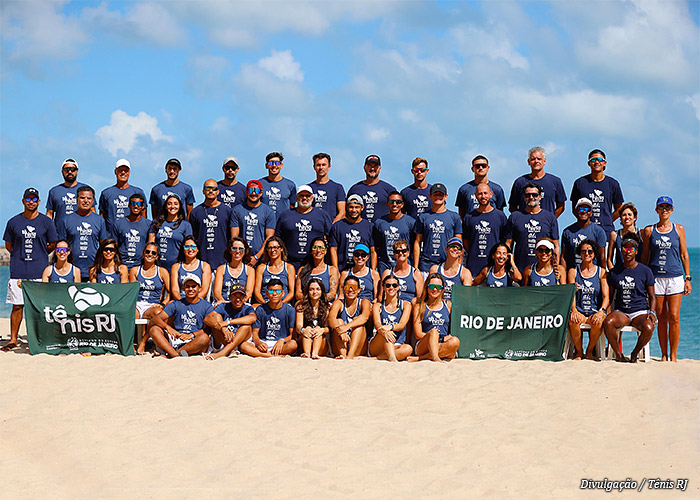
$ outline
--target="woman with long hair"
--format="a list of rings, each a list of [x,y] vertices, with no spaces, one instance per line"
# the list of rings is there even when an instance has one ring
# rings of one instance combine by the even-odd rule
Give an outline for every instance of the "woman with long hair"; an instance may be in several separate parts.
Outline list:
[[[555,249],[554,243],[549,238],[542,238],[536,244],[536,253],[537,261],[524,270],[523,285],[537,287],[564,284],[566,280],[566,272],[563,266],[556,263],[553,257]]]
[[[596,345],[602,332],[603,324],[609,309],[610,300],[606,269],[595,264],[595,259],[600,249],[595,241],[587,239],[578,244],[577,251],[581,258],[581,264],[568,271],[568,283],[575,283],[577,288],[575,299],[572,304],[572,311],[569,322],[569,329],[575,349],[574,359],[593,359],[593,349]],[[584,354],[582,344],[581,325],[585,323],[590,324],[589,344]]]
[[[336,359],[353,358],[361,353],[366,341],[366,325],[370,316],[371,304],[369,300],[359,298],[360,288],[360,281],[355,275],[348,275],[343,282],[343,297],[336,299],[330,309],[328,323],[332,330],[331,335],[332,350],[336,355]]]
[[[326,294],[327,299],[330,303],[336,298],[338,290],[339,276],[338,270],[330,264],[330,257],[328,251],[328,246],[325,237],[316,237],[311,242],[311,249],[297,275],[295,296],[297,301],[302,300],[303,296],[303,292],[311,279],[316,277],[322,280]]]
[[[328,301],[324,283],[320,277],[311,277],[305,287],[302,299],[296,303],[296,329],[301,339],[302,351],[301,357],[315,359],[328,354],[328,344],[325,336],[331,332],[328,323],[328,317],[331,306]]]
[[[294,299],[295,281],[296,276],[294,266],[287,262],[287,254],[286,247],[282,239],[276,236],[273,236],[265,242],[264,251],[260,261],[261,265],[256,268],[256,276],[254,294],[256,301],[262,304],[267,302],[267,298],[263,294],[263,289],[267,289],[267,283],[270,279],[277,278],[282,282],[284,295],[283,300],[284,303],[289,303]]]
[[[128,270],[126,265],[122,264],[116,240],[112,238],[107,238],[101,242],[95,257],[93,265],[89,270],[89,281],[93,283],[113,284],[114,283],[128,283]]]
[[[642,237],[641,231],[636,228],[638,213],[637,209],[633,203],[627,202],[620,207],[619,213],[620,220],[622,227],[618,231],[613,230],[610,234],[607,252],[607,261],[608,269],[612,269],[613,267],[622,265],[622,250],[621,243],[624,239],[631,238],[637,240],[641,249]],[[637,257],[641,257],[643,251],[640,251]]]
[[[379,275],[377,271],[369,267],[369,256],[370,250],[367,245],[360,243],[355,246],[352,257],[353,265],[340,274],[340,280],[344,283],[347,276],[355,276],[360,284],[360,291],[359,298],[374,302],[378,296],[379,288]],[[343,297],[343,289],[338,296]]]
[[[406,359],[412,352],[412,348],[407,339],[407,326],[411,318],[411,302],[401,299],[399,289],[400,285],[397,277],[391,274],[386,274],[381,282],[383,293],[383,299],[373,305],[373,317],[376,333],[369,342],[368,352],[370,356],[389,361],[400,361]]]
[[[451,300],[452,296],[452,289],[454,285],[471,286],[473,281],[471,272],[467,267],[462,265],[464,248],[462,240],[457,237],[453,237],[447,242],[446,253],[446,258],[444,262],[440,264],[431,266],[430,273],[437,273],[443,276],[445,282],[444,297],[445,300]]]
[[[445,279],[438,273],[432,273],[428,275],[422,296],[416,303],[413,309],[413,317],[414,331],[417,341],[415,351],[420,360],[428,359],[439,362],[454,358],[459,348],[460,342],[459,338],[450,335],[451,302],[444,300]]]
[[[181,289],[187,275],[195,274],[200,280],[201,284],[199,295],[200,298],[206,300],[209,294],[211,282],[211,270],[210,265],[199,258],[200,254],[196,239],[192,235],[188,235],[183,238],[181,247],[178,256],[178,261],[172,266],[170,276],[170,289],[174,300],[180,300],[182,297]]]
[[[249,302],[253,294],[255,283],[255,269],[249,264],[251,257],[251,251],[245,239],[240,237],[232,237],[228,243],[224,255],[226,263],[219,266],[215,272],[213,293],[215,301],[214,306],[229,301],[230,288],[235,283],[239,283],[245,287],[246,293],[244,302]]]
[[[393,253],[396,263],[394,267],[390,269],[386,269],[382,274],[382,279],[388,275],[394,275],[398,280],[400,286],[399,290],[401,299],[414,303],[416,298],[421,296],[423,291],[424,281],[422,274],[419,270],[411,265],[409,260],[410,250],[409,243],[403,239],[398,239],[393,246]]]
[[[507,287],[519,284],[522,279],[522,275],[515,264],[514,257],[510,247],[504,243],[498,243],[491,248],[487,261],[487,265],[473,280],[472,285],[477,286],[482,285],[490,287]]]
[[[186,212],[179,197],[173,194],[166,198],[163,211],[153,222],[148,233],[148,242],[156,242],[160,248],[159,265],[169,270],[176,262],[183,239],[187,235],[194,234],[190,224],[186,219]]]
[[[42,276],[42,282],[61,283],[81,283],[80,269],[73,265],[73,259],[70,247],[67,241],[63,240],[59,240],[56,244],[53,255],[50,260],[48,265],[44,270]]]
[[[646,227],[642,234],[644,243],[642,262],[650,267],[655,279],[654,289],[656,297],[656,314],[658,321],[657,329],[662,356],[662,361],[677,361],[677,351],[680,334],[680,309],[683,296],[690,294],[692,289],[690,271],[690,263],[684,226],[670,222],[674,210],[673,201],[669,196],[662,196],[657,199],[656,210],[659,219],[657,223]]]

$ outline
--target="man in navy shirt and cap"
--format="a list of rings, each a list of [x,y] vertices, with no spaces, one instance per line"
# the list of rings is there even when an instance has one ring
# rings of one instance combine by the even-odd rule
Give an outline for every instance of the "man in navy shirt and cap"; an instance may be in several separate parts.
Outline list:
[[[386,205],[389,193],[396,190],[392,185],[379,179],[379,175],[381,171],[381,161],[378,155],[370,155],[365,158],[364,168],[366,179],[355,184],[348,190],[348,195],[358,194],[363,200],[364,207],[362,214],[363,218],[373,224],[375,221],[388,213],[388,209]]]
[[[5,246],[10,253],[10,277],[6,302],[13,305],[10,320],[10,340],[1,350],[8,351],[18,347],[18,334],[22,319],[24,301],[21,286],[22,280],[40,281],[44,270],[48,264],[48,253],[52,250],[58,238],[53,221],[38,211],[40,200],[38,191],[34,188],[29,188],[24,191],[22,201],[24,208],[23,212],[15,216],[8,221],[4,235]]]

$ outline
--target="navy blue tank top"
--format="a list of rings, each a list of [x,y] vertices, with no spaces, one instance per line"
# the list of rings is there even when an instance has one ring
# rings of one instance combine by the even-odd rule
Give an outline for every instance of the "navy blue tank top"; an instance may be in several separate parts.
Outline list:
[[[283,299],[289,292],[289,281],[286,263],[284,263],[282,270],[276,274],[270,271],[268,264],[266,264],[263,271],[262,282],[262,289],[261,291],[266,303],[268,300],[267,294],[265,293],[266,287],[268,281],[273,278],[277,278],[281,280],[283,285],[283,294],[282,292]]]
[[[160,275],[160,268],[156,266],[156,272],[154,276],[150,278],[146,277],[142,274],[142,267],[139,265],[136,279],[140,286],[137,301],[155,304],[161,301],[163,289],[163,281]]]
[[[684,271],[682,265],[680,257],[680,239],[674,223],[671,230],[665,233],[661,233],[657,229],[655,224],[652,228],[651,235],[649,242],[650,248],[649,247],[650,255],[649,266],[655,277],[673,278],[684,275]]]
[[[380,317],[382,325],[389,325],[393,326],[400,322],[403,313],[404,301],[399,299],[399,308],[395,312],[391,313],[387,311],[383,302],[380,309]],[[406,340],[406,326],[401,331],[395,332],[396,338],[395,343],[403,344]]]
[[[410,302],[412,299],[416,297],[416,282],[414,276],[415,268],[411,266],[408,275],[404,277],[399,277],[392,268],[391,275],[397,279],[399,283],[400,296],[399,296],[402,300],[406,300]]]
[[[505,272],[504,276],[500,277],[496,277],[493,273],[493,267],[490,267],[487,273],[485,282],[485,286],[492,287],[508,287],[512,286],[512,280],[508,272]]]
[[[59,274],[56,270],[55,265],[52,265],[51,274],[50,272],[49,279],[49,283],[62,283],[75,282],[75,266],[70,263],[70,267],[69,272],[64,275]]]
[[[247,283],[247,266],[244,264],[242,264],[242,269],[238,275],[239,276],[234,276],[231,272],[228,263],[224,267],[224,274],[222,284],[222,296],[225,301],[229,301],[230,290],[231,286],[235,283],[239,283],[245,287]]]
[[[536,264],[531,264],[531,273],[529,279],[528,286],[540,287],[547,286],[552,286],[557,284],[556,276],[554,272],[554,267],[552,267],[552,271],[546,275],[540,275],[536,270]]]
[[[445,280],[444,292],[443,296],[444,300],[451,300],[452,289],[454,285],[461,285],[461,274],[463,267],[460,263],[459,269],[456,275],[451,277],[446,276],[444,269],[444,264],[442,264],[438,267],[437,271]]]
[[[427,333],[430,330],[435,328],[438,332],[440,341],[443,341],[445,337],[449,334],[450,316],[449,310],[445,301],[443,299],[440,310],[434,311],[432,310],[426,305],[422,321],[422,330]]]
[[[371,272],[368,267],[364,275],[357,275],[353,273],[352,268],[348,269],[348,276],[355,276],[360,282],[360,292],[358,297],[361,299],[365,299],[370,300],[371,303],[374,299],[374,283]]]
[[[200,259],[197,266],[194,270],[190,271],[184,268],[184,263],[180,263],[178,271],[178,283],[181,290],[184,284],[183,277],[188,274],[193,274],[197,276],[203,284],[203,275],[202,262]]]
[[[576,294],[576,307],[578,311],[587,316],[589,316],[599,310],[602,304],[602,299],[600,273],[600,269],[597,265],[595,275],[589,278],[585,278],[581,275],[580,266],[577,265],[575,282],[579,285]]]

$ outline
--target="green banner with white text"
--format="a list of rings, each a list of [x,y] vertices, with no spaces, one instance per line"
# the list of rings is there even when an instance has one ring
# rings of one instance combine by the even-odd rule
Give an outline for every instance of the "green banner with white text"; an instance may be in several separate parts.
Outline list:
[[[112,353],[126,355],[134,355],[133,347],[135,310],[139,287],[138,283],[119,284],[69,283],[48,283],[23,281],[22,285],[25,305],[24,309],[30,354],[48,353],[53,354],[90,353],[97,354]]]
[[[531,359],[558,361],[563,359],[562,353],[572,302],[576,289],[574,284],[543,287],[511,287],[503,288],[455,286],[452,293],[451,334],[460,338],[459,358],[471,359],[501,358],[514,360]]]

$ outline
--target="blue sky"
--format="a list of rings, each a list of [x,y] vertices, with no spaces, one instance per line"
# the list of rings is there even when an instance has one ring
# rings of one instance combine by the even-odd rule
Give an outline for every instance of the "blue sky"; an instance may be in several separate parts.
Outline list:
[[[382,156],[382,177],[400,189],[411,183],[410,161],[418,155],[430,160],[430,182],[445,182],[453,203],[459,186],[472,178],[468,163],[475,154],[486,154],[492,166],[489,177],[509,191],[512,181],[527,170],[527,149],[542,144],[549,154],[546,170],[561,177],[568,194],[575,179],[587,173],[586,156],[592,148],[603,148],[608,158],[607,173],[620,181],[626,199],[638,204],[640,226],[655,222],[654,200],[664,193],[676,201],[675,220],[688,228],[689,246],[700,246],[700,39],[698,2],[653,1],[551,2],[286,1],[228,2],[1,1],[0,118],[0,224],[19,211],[22,190],[33,184],[45,198],[49,188],[61,182],[60,167],[63,158],[76,157],[80,166],[79,178],[99,191],[114,183],[114,161],[125,156],[132,163],[132,183],[146,190],[164,178],[164,162],[175,155],[184,163],[181,179],[193,185],[199,203],[202,182],[209,177],[221,178],[221,161],[230,154],[241,160],[240,181],[264,176],[264,154],[276,150],[285,153],[284,174],[298,184],[312,180],[311,155],[322,150],[333,155],[331,177],[347,186],[361,179],[362,159],[372,153]],[[560,228],[574,220],[568,206]]]

